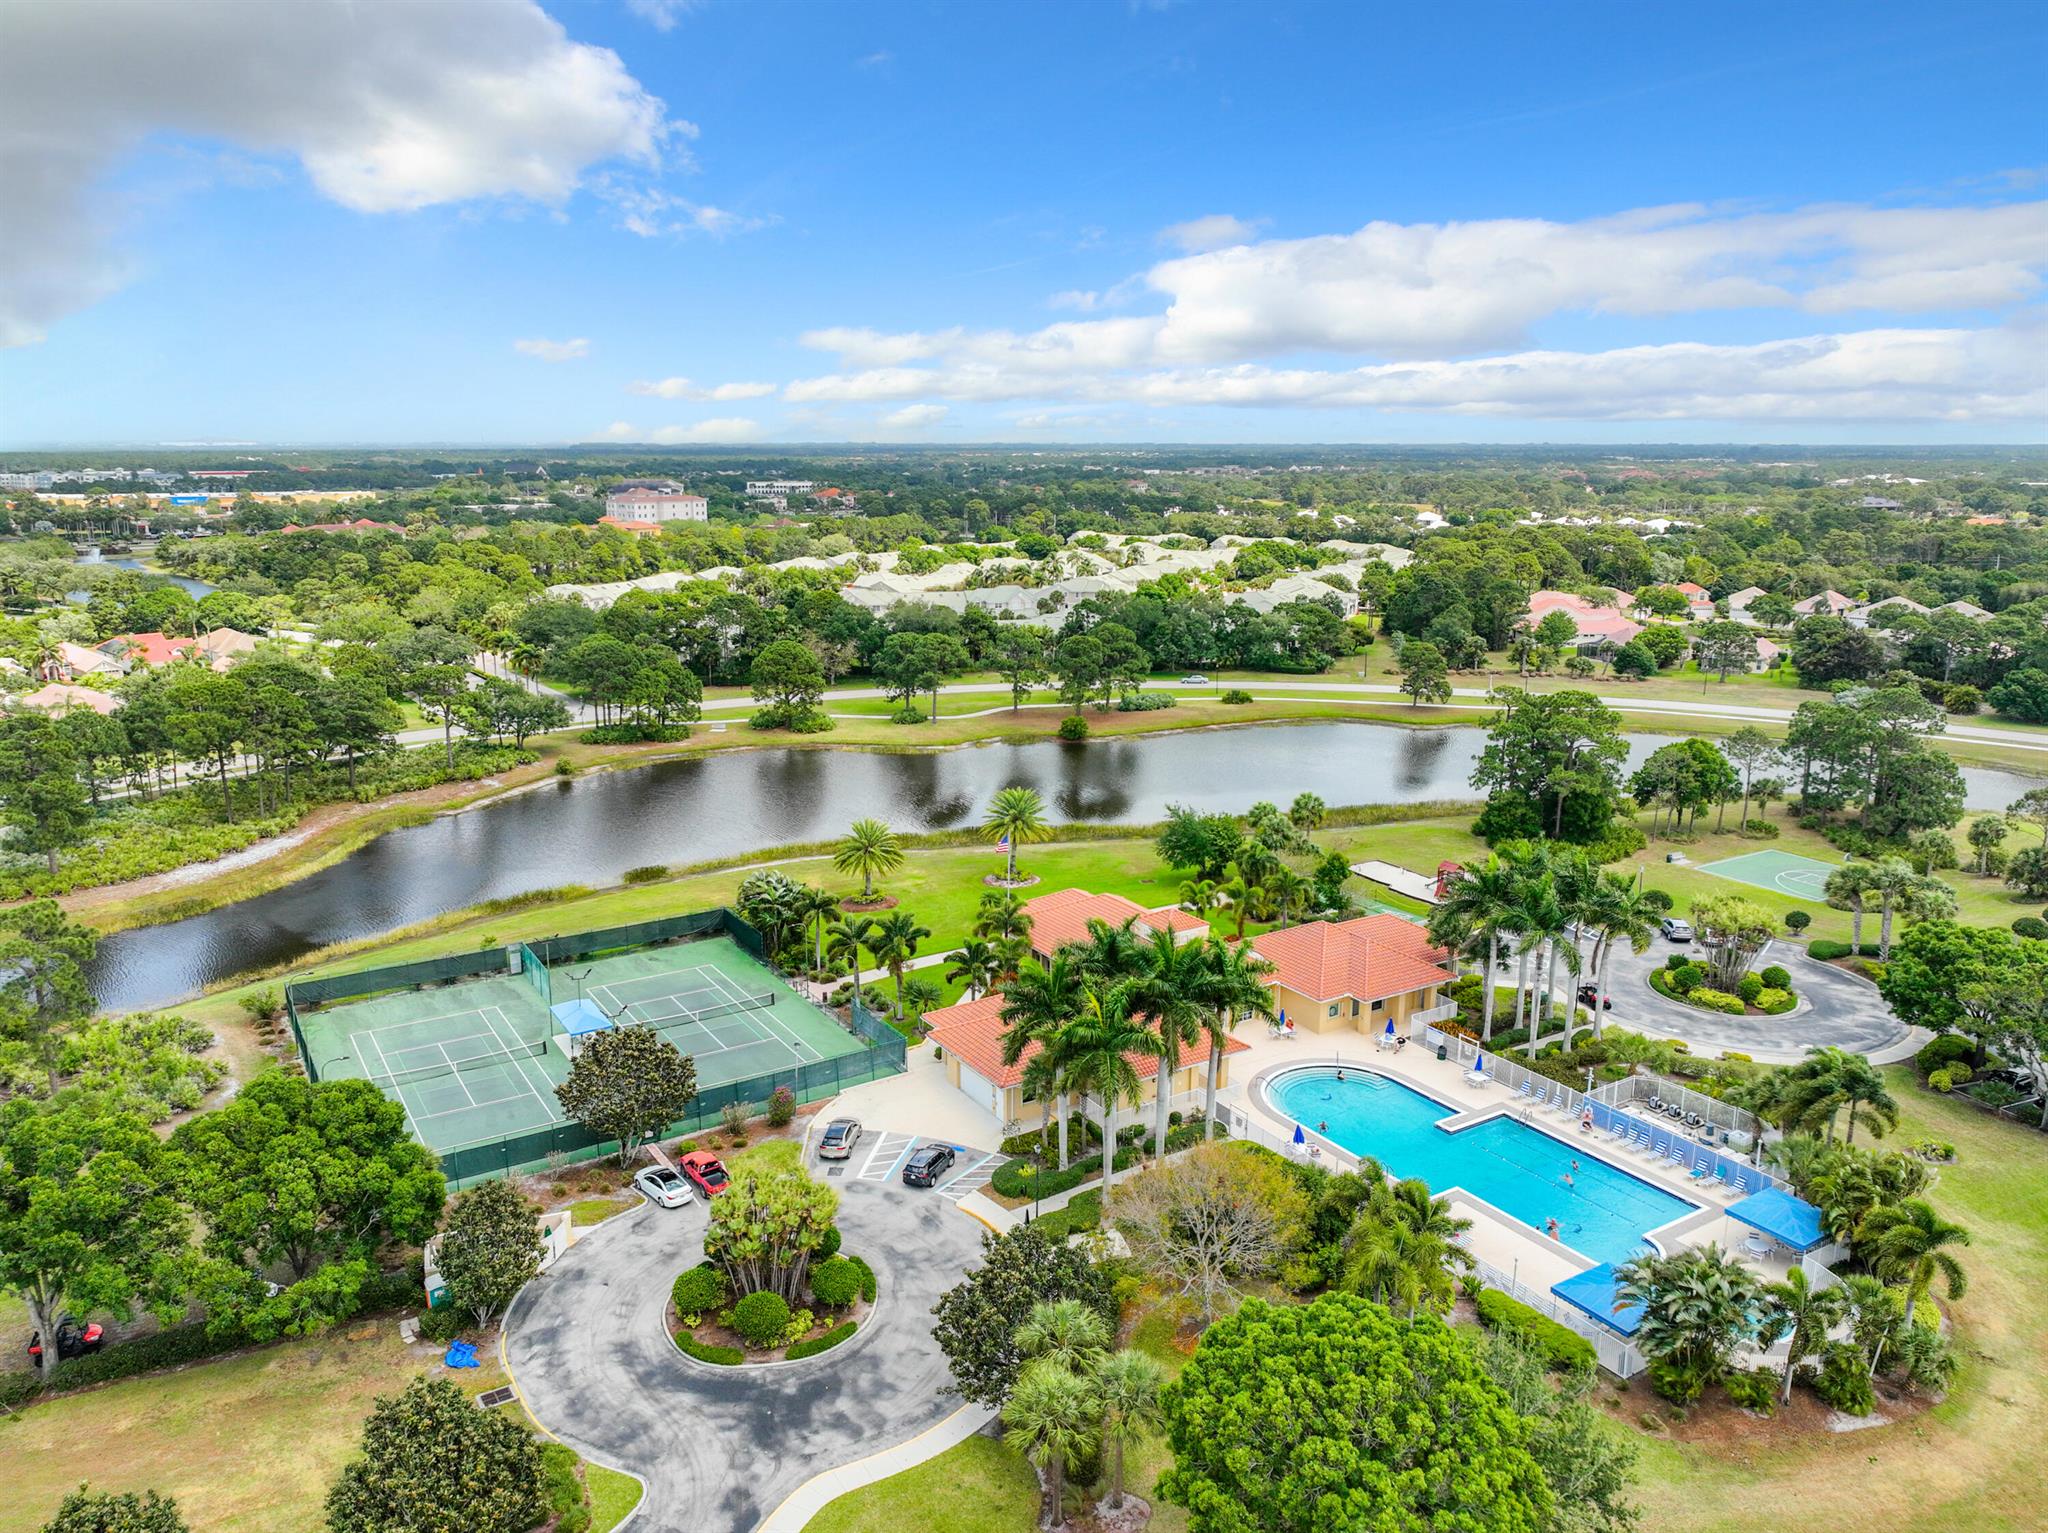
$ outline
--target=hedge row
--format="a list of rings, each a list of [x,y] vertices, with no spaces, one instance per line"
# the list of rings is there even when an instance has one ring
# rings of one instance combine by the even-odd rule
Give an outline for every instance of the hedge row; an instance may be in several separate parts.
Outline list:
[[[701,1343],[688,1333],[680,1332],[673,1336],[678,1348],[687,1355],[701,1362],[724,1366],[737,1365],[744,1361],[744,1354],[739,1349]]]
[[[848,1254],[846,1258],[858,1269],[861,1280],[861,1295],[864,1301],[871,1304],[876,1301],[878,1290],[878,1283],[876,1275],[867,1261],[857,1254]]]
[[[1807,951],[1810,957],[1823,961],[1839,959],[1852,956],[1877,957],[1881,954],[1880,945],[1872,943],[1863,943],[1859,949],[1849,943],[1830,939],[1815,939],[1808,944]]]
[[[1505,1327],[1517,1331],[1538,1345],[1552,1368],[1569,1369],[1594,1365],[1597,1360],[1593,1345],[1583,1337],[1502,1291],[1488,1288],[1481,1290],[1476,1303],[1479,1320],[1490,1329]]]
[[[1044,1213],[1032,1221],[1033,1227],[1048,1239],[1063,1241],[1070,1235],[1095,1231],[1101,1226],[1101,1189],[1091,1188],[1077,1194],[1061,1207]]]
[[[858,1326],[852,1321],[846,1321],[818,1337],[794,1344],[785,1351],[786,1360],[797,1360],[819,1354],[836,1346],[854,1334]]]

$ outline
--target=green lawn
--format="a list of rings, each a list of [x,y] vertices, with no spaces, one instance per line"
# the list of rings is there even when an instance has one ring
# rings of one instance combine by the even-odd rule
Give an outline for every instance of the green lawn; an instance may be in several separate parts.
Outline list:
[[[977,1434],[921,1465],[831,1501],[807,1524],[806,1533],[1027,1533],[1035,1533],[1037,1489],[1032,1469],[1021,1457],[995,1440]]]
[[[638,1504],[642,1495],[641,1483],[631,1475],[586,1462],[583,1473],[592,1513],[591,1533],[610,1533]]]

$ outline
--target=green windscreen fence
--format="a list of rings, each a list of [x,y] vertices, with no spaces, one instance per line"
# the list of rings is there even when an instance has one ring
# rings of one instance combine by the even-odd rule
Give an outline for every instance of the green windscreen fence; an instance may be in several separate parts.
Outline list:
[[[543,1006],[552,1010],[553,1003],[552,996],[551,977],[546,963],[539,958],[528,944],[518,943],[513,950],[518,958],[522,974],[538,995]]]

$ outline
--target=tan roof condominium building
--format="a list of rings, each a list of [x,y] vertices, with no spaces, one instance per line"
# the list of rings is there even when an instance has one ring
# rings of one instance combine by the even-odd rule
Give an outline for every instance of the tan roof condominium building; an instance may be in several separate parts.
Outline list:
[[[689,493],[641,489],[614,490],[607,495],[605,504],[607,516],[624,521],[655,522],[688,521],[703,522],[708,519],[708,502],[705,497]]]
[[[1445,1019],[1455,1012],[1455,1004],[1440,1001],[1440,990],[1454,978],[1447,953],[1431,944],[1424,929],[1394,914],[1376,914],[1338,922],[1314,921],[1272,931],[1253,939],[1252,949],[1274,967],[1267,979],[1276,1008],[1294,1026],[1306,1032],[1380,1034],[1391,1021],[1397,1034],[1405,1035],[1411,1026]]]

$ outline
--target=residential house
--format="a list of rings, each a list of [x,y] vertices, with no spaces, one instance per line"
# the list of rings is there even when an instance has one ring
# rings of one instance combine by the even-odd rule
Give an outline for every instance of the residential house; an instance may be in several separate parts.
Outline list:
[[[1034,955],[1048,960],[1061,946],[1088,941],[1090,921],[1097,920],[1114,927],[1135,919],[1134,931],[1147,940],[1156,929],[1174,932],[1176,940],[1205,936],[1211,931],[1207,920],[1175,906],[1149,908],[1118,894],[1094,894],[1074,887],[1041,896],[1025,903],[1022,910],[1031,920],[1030,942]]]
[[[1578,631],[1570,646],[1580,652],[1601,652],[1622,647],[1643,632],[1645,627],[1618,611],[1572,593],[1557,591],[1538,591],[1530,598],[1527,619],[1532,630],[1549,612],[1562,611],[1572,619]]]
[[[1274,967],[1267,980],[1275,1005],[1298,1030],[1380,1036],[1390,1021],[1398,1036],[1425,1022],[1442,1021],[1455,1014],[1456,1004],[1440,1001],[1440,989],[1454,978],[1449,953],[1431,944],[1423,928],[1397,915],[1377,914],[1337,922],[1313,921],[1268,932],[1253,940],[1253,950]]]
[[[114,713],[121,705],[121,699],[102,691],[58,682],[53,682],[23,696],[20,700],[21,706],[60,715],[82,707],[105,716]]]
[[[1357,616],[1358,600],[1355,594],[1327,584],[1313,575],[1290,574],[1275,578],[1266,588],[1243,591],[1235,598],[1242,604],[1260,613],[1270,613],[1283,604],[1299,601],[1325,602],[1334,598],[1341,608],[1341,615],[1346,618]]]
[[[353,533],[390,532],[404,537],[405,529],[401,524],[364,518],[358,518],[353,520],[305,525],[288,524],[280,529],[281,533],[289,534],[296,533]]]
[[[1750,607],[1755,600],[1768,594],[1762,587],[1750,586],[1730,594],[1726,601],[1730,620],[1756,626],[1757,620],[1750,614]]]
[[[1989,611],[1966,600],[1960,599],[1943,604],[1934,610],[1955,612],[1978,622],[1988,620],[1992,615]]]
[[[1753,641],[1754,653],[1745,668],[1749,673],[1761,673],[1776,667],[1786,653],[1786,649],[1767,638],[1758,635]],[[1694,659],[1698,658],[1698,645],[1696,640],[1693,646]]]
[[[641,536],[659,533],[662,529],[662,523],[658,521],[618,516],[608,512],[598,518],[598,525],[610,527]]]
[[[1001,1012],[1006,1000],[999,991],[982,997],[925,1013],[924,1020],[932,1044],[942,1054],[948,1082],[975,1104],[990,1112],[1007,1134],[1043,1112],[1039,1097],[1027,1093],[1023,1084],[1027,1067],[1040,1050],[1037,1042],[1026,1044],[1015,1064],[1004,1063]],[[1207,1047],[1200,1047],[1183,1052],[1181,1066],[1172,1073],[1168,1088],[1169,1103],[1185,1098],[1198,1100],[1207,1088]],[[1119,1103],[1118,1118],[1124,1121],[1146,1121],[1143,1107],[1157,1100],[1158,1057],[1134,1053],[1127,1056],[1139,1079],[1140,1103],[1134,1114],[1129,1103]],[[1243,1040],[1232,1037],[1219,1067],[1218,1088],[1227,1087],[1230,1058],[1250,1047]]]
[[[132,667],[131,663],[117,654],[64,641],[57,644],[54,655],[43,666],[43,679],[53,681],[71,681],[89,675],[125,676]]]
[[[194,641],[190,638],[169,636],[159,631],[118,635],[105,641],[98,647],[101,653],[112,656],[131,668],[137,664],[154,667],[170,663],[185,656],[191,650]]]
[[[238,660],[254,652],[260,641],[257,636],[242,632],[229,627],[221,627],[203,634],[192,644],[192,655],[208,664],[215,670],[225,670]]]
[[[1798,616],[1825,615],[1840,615],[1859,605],[1854,600],[1830,589],[1793,603],[1793,610]]]
[[[1851,608],[1841,614],[1849,625],[1860,629],[1875,628],[1881,632],[1887,631],[1887,624],[1909,613],[1925,617],[1930,614],[1931,609],[1908,598],[1896,596]]]
[[[1716,617],[1714,597],[1703,587],[1693,582],[1680,582],[1675,588],[1687,597],[1690,620],[1697,621],[1709,621]]]

